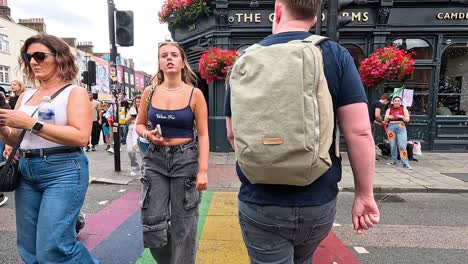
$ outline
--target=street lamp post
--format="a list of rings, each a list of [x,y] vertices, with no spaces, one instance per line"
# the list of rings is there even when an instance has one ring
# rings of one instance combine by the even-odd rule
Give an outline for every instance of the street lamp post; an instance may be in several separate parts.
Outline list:
[[[117,94],[118,94],[117,87],[117,72],[116,68],[117,50],[115,38],[115,22],[114,18],[115,10],[115,5],[113,0],[108,0],[108,11],[109,31],[110,47],[111,45],[110,54],[110,63],[111,83],[110,87],[115,100],[113,108],[114,110],[114,120],[112,130],[113,130],[114,150],[114,163],[115,171],[121,171],[120,152],[120,142],[119,119],[119,104]]]

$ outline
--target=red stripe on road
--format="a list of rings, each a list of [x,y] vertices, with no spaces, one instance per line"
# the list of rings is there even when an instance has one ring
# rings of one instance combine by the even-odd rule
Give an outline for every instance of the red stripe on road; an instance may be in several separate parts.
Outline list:
[[[115,230],[139,209],[138,203],[140,198],[140,192],[128,192],[94,215],[86,219],[86,224],[83,230],[80,232],[79,239],[87,247],[90,252],[92,250],[105,239]]]
[[[336,235],[332,230],[328,236],[324,239],[315,253],[313,259],[313,263],[322,264],[326,263],[331,264],[329,263],[348,264],[358,264],[360,263],[354,254],[350,251]]]

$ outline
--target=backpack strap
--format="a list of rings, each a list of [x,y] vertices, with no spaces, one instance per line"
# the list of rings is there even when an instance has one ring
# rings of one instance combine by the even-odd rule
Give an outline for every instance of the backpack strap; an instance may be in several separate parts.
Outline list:
[[[316,46],[317,46],[323,42],[323,41],[327,40],[331,39],[330,38],[318,35],[312,35],[303,40],[303,42],[311,43]]]

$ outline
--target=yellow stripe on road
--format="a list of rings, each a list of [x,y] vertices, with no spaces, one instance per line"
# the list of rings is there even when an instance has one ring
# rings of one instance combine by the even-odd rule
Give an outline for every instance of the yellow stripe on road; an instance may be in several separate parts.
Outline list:
[[[228,264],[233,263],[238,264],[249,263],[248,255],[242,237],[238,220],[237,205],[237,193],[229,192],[216,192],[213,196],[198,247],[197,259],[197,263],[224,264]]]

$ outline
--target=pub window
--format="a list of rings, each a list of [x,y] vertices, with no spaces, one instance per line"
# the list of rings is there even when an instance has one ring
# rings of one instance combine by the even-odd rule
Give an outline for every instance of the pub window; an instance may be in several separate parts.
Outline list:
[[[365,58],[365,55],[363,51],[359,46],[352,44],[342,44],[343,47],[347,49],[350,53],[354,60],[354,62],[357,68],[359,69],[361,61]]]
[[[455,45],[447,48],[442,55],[442,59],[439,85],[438,90],[438,96],[436,114],[440,116],[457,115],[467,115],[468,109],[468,48],[465,43],[462,45]]]
[[[413,90],[413,100],[411,106],[406,106],[411,116],[412,115],[428,115],[429,107],[429,97],[431,74],[431,69],[427,68],[416,68],[411,76],[404,81],[405,89]],[[395,91],[394,89],[401,86],[401,83],[397,82],[398,83],[389,82],[385,87],[384,92],[389,94]]]
[[[400,38],[392,41],[392,45],[394,45],[401,49],[404,49],[410,52],[414,51],[415,53],[414,59],[424,59],[431,60],[433,55],[433,50],[431,45],[425,40],[417,38]]]

